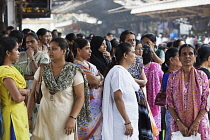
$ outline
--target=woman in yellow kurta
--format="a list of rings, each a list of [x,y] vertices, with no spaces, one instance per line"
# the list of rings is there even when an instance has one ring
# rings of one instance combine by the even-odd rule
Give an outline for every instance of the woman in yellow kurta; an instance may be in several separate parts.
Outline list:
[[[27,110],[24,101],[26,95],[30,92],[29,89],[26,89],[26,83],[23,77],[19,72],[12,64],[13,62],[17,60],[19,56],[18,47],[18,46],[15,40],[11,38],[4,38],[0,40],[0,96],[2,108],[2,112],[3,124],[4,133],[2,139],[3,140],[9,140],[13,139],[20,140],[29,140],[29,130],[28,123]]]

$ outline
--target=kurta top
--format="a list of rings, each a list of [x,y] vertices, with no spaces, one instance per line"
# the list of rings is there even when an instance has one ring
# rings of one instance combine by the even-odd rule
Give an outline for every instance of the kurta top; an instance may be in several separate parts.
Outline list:
[[[75,76],[71,85],[64,90],[63,91],[59,91],[53,95],[52,96],[51,94],[43,81],[42,82],[41,88],[43,96],[41,100],[40,105],[35,123],[33,134],[33,140],[74,140],[75,136],[75,134],[67,135],[65,133],[65,126],[68,120],[74,104],[74,97],[73,86],[79,85],[80,84],[84,82],[84,80],[82,74],[78,71],[77,71]],[[40,69],[39,67],[37,71],[33,77],[37,80],[39,77]],[[53,98],[53,100],[50,99],[52,99],[51,95]]]
[[[133,78],[127,70],[123,67],[119,65],[115,65],[109,72],[105,79],[103,93],[102,108],[103,116],[102,137],[103,140],[114,140],[118,139],[123,140],[137,140],[138,138],[138,105],[136,97],[135,92],[139,90],[139,85],[135,82]],[[119,89],[122,93],[122,97],[125,107],[126,112],[130,120],[134,130],[133,133],[132,137],[124,135],[125,129],[125,124],[124,126],[125,121],[123,119],[116,106],[114,99],[114,93]]]
[[[21,52],[20,51],[20,55],[19,58],[15,64],[18,65],[23,71],[25,76],[26,75],[34,75],[34,73],[32,71],[31,64],[32,62],[25,51]],[[49,62],[49,57],[47,53],[45,52],[39,51],[34,55],[34,59],[38,66],[43,63],[44,64],[50,63]]]
[[[9,140],[10,138],[10,131],[11,121],[12,121],[16,138],[18,140],[29,140],[29,129],[28,122],[27,109],[25,104],[23,101],[19,103],[16,102],[12,100],[12,99],[9,92],[3,83],[3,80],[6,78],[10,78],[14,80],[15,84],[18,89],[23,89],[26,87],[26,83],[23,77],[20,73],[15,67],[11,66],[0,66],[0,96],[2,109],[3,125],[4,133],[2,139],[5,140]]]

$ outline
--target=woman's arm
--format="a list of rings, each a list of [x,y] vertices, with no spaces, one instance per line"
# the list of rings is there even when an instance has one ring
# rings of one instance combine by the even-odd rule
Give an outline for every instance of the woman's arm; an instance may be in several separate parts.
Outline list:
[[[200,122],[200,121],[202,118],[206,113],[207,112],[206,109],[201,109],[197,117],[194,121],[190,127],[188,132],[188,136],[195,135],[197,134]]]
[[[25,100],[25,96],[22,96],[15,84],[14,80],[10,78],[5,78],[3,81],[3,82],[5,86],[9,92],[11,97],[15,102],[19,103]]]
[[[188,128],[182,123],[175,110],[175,109],[172,108],[168,106],[168,109],[171,115],[176,122],[176,124],[177,124],[179,129],[183,136],[188,136]]]
[[[32,71],[34,74],[38,68],[38,66],[35,61],[34,56],[34,50],[31,48],[29,48],[26,52],[29,58],[30,58]]]
[[[118,91],[114,92],[114,100],[116,104],[116,106],[121,115],[125,122],[126,132],[125,130],[125,135],[129,135],[132,136],[133,132],[133,128],[131,124],[130,120],[125,109],[125,107],[124,102],[122,98],[122,94],[121,90],[116,90]]]
[[[35,106],[35,93],[37,81],[35,78],[33,82],[32,90],[29,96],[27,105],[28,115],[29,120],[31,120],[30,117],[31,119],[32,112]]]
[[[134,79],[137,83],[138,84],[142,87],[144,87],[146,84],[147,83],[147,79],[145,73],[144,74],[144,69],[142,69],[142,73],[140,79]]]
[[[74,92],[76,96],[76,100],[72,110],[71,112],[68,120],[65,127],[66,131],[67,136],[68,135],[75,131],[76,121],[76,119],[80,111],[81,110],[84,103],[85,98],[84,95],[84,83],[81,83],[81,84],[74,86],[73,87]]]
[[[93,85],[99,85],[100,83],[100,79],[95,76],[94,76],[91,74],[86,74],[87,80],[88,80],[88,84]]]
[[[156,55],[154,51],[152,53],[152,57],[155,62],[161,64],[163,63],[163,60]]]

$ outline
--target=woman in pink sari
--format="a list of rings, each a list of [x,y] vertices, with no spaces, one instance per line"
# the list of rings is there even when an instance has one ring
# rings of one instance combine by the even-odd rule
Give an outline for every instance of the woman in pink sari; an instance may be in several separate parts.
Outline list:
[[[180,131],[184,137],[188,137],[192,135],[197,135],[197,133],[201,134],[201,140],[209,140],[210,136],[209,120],[208,119],[207,111],[209,111],[209,108],[207,104],[207,98],[209,94],[209,86],[208,79],[204,72],[197,70],[193,67],[195,60],[195,48],[189,44],[185,44],[180,47],[179,52],[180,61],[182,65],[181,69],[171,74],[168,80],[168,84],[166,92],[167,96],[167,108],[172,116],[171,123],[171,132],[175,132]]]
[[[144,69],[145,73],[146,76],[148,81],[146,85],[147,99],[154,118],[154,119],[159,131],[161,131],[161,110],[160,106],[155,105],[155,100],[156,96],[160,90],[161,86],[161,81],[163,76],[163,72],[161,69],[161,68],[160,64],[156,63],[157,62],[152,62],[152,52],[149,45],[144,45],[143,48],[144,49],[142,57],[143,57],[143,63],[145,67]]]

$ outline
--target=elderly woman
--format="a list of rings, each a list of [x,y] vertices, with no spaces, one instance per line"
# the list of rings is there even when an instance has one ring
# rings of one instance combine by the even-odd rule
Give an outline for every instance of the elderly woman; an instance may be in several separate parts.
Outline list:
[[[173,119],[171,119],[171,132],[181,131],[182,135],[186,137],[200,133],[202,140],[209,140],[210,136],[210,132],[209,123],[207,112],[209,109],[207,102],[207,98],[209,94],[209,86],[208,79],[205,73],[194,68],[193,65],[195,62],[195,48],[189,44],[185,44],[180,47],[179,52],[180,62],[182,63],[182,67],[177,71],[171,74],[168,80],[166,93],[167,95],[167,107]]]
[[[135,81],[128,71],[129,65],[134,64],[135,60],[135,51],[131,44],[127,43],[121,43],[116,49],[115,55],[116,59],[112,61],[112,64],[105,79],[104,85],[102,106],[103,116],[102,139],[105,140],[137,140],[139,135],[138,128],[138,104],[136,98],[135,91],[139,91],[139,85]]]

